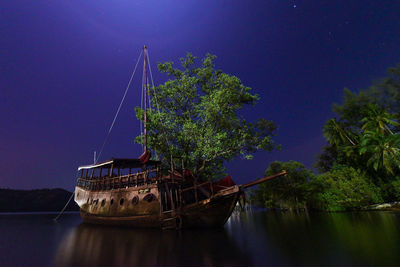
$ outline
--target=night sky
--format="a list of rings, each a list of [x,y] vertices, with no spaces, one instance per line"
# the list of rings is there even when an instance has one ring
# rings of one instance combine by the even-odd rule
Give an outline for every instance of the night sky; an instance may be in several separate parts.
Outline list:
[[[29,188],[58,187],[73,190],[76,179],[76,167],[93,162],[93,152],[100,149],[143,45],[148,46],[155,84],[163,83],[167,78],[156,70],[156,63],[166,61],[178,62],[188,51],[201,58],[208,52],[217,55],[216,67],[239,78],[262,98],[257,106],[242,113],[250,119],[262,117],[273,120],[280,127],[276,142],[282,144],[283,150],[269,153],[258,152],[252,161],[237,159],[226,165],[235,182],[242,183],[262,176],[269,163],[275,160],[298,160],[311,167],[325,142],[321,129],[326,120],[334,115],[331,110],[332,103],[341,102],[344,86],[354,90],[365,88],[377,79],[384,76],[387,68],[400,62],[400,1],[289,1],[275,0],[253,1],[217,1],[213,0],[189,1],[136,0],[56,1],[48,0],[24,1],[1,1],[0,11],[0,188]],[[139,124],[135,117],[134,107],[140,105],[141,73],[140,67],[100,161],[112,157],[138,157],[142,151],[140,146],[133,143],[134,137],[140,133]]]

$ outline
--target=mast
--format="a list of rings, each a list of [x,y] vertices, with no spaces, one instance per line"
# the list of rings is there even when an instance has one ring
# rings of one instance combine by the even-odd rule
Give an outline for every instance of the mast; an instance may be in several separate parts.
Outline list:
[[[146,51],[147,53],[147,48],[145,44],[143,48],[144,54],[144,100],[145,98],[144,105],[144,146],[143,148],[145,153],[147,150],[147,65],[146,67],[147,56]]]

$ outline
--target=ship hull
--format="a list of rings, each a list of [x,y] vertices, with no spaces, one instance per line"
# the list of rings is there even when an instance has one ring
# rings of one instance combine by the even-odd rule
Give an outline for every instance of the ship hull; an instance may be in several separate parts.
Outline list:
[[[183,204],[172,210],[164,211],[161,204],[162,198],[156,185],[132,188],[126,188],[109,191],[90,191],[76,186],[75,200],[80,207],[81,216],[84,222],[94,224],[124,226],[142,228],[165,228],[170,229],[193,228],[222,227],[230,216],[240,195],[240,190],[238,186],[232,186],[217,193],[208,198],[186,205]],[[150,202],[145,199],[150,195],[154,198]]]
[[[182,217],[182,224],[184,228],[190,228],[213,227],[222,227],[226,222],[229,218],[238,200],[240,194],[237,186],[232,187],[226,190],[226,191],[216,195],[216,196],[202,201],[197,204],[193,204],[185,207]]]
[[[160,220],[160,215],[145,215],[123,216],[104,216],[93,214],[88,213],[81,209],[80,213],[83,221],[85,223],[104,225],[126,226],[130,227],[141,228],[157,228],[161,227]]]

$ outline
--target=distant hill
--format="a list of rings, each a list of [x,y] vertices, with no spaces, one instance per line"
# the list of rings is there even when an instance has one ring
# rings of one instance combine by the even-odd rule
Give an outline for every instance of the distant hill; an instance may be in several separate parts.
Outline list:
[[[55,189],[47,189],[25,190],[0,189],[0,212],[25,212],[48,211],[60,211],[68,201],[72,193],[63,189],[57,188]],[[77,211],[80,209],[72,199],[66,209],[68,211]]]

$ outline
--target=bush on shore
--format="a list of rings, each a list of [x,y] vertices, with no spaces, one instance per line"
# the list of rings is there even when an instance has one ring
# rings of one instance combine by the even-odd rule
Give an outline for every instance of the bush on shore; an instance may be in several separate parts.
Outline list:
[[[310,182],[310,187],[312,192],[309,196],[307,203],[310,208],[314,209],[330,211],[339,211],[359,209],[369,205],[382,202],[382,199],[379,188],[371,182],[369,178],[359,170],[346,166],[336,166],[332,170],[314,177],[316,178]]]

